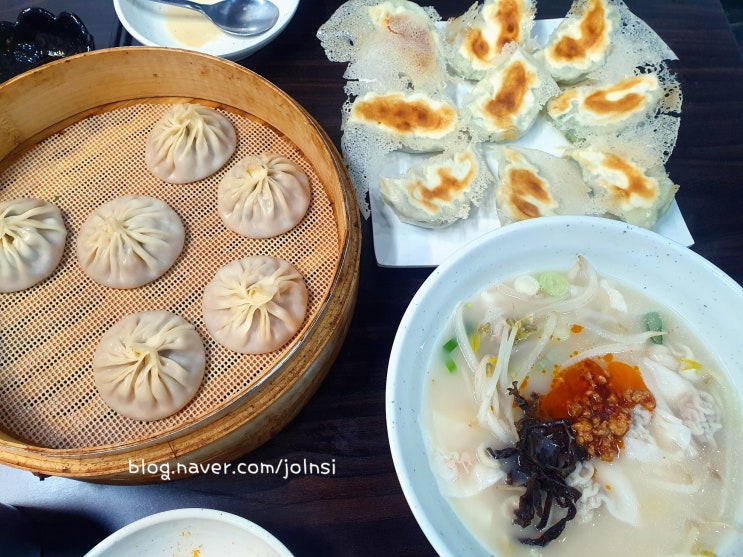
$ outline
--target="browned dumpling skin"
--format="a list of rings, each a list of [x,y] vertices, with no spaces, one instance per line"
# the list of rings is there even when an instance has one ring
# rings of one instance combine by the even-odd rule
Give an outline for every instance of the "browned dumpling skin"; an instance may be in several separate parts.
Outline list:
[[[509,185],[502,190],[501,203],[510,214],[514,220],[523,220],[553,214],[553,210],[557,205],[548,188],[548,184],[533,170],[521,168],[513,168],[506,171],[503,181]]]
[[[656,75],[650,73],[630,77],[607,85],[571,88],[549,101],[547,108],[550,115],[561,129],[582,137],[581,129],[614,128],[634,122],[641,118],[656,106],[664,91]]]
[[[575,160],[581,167],[584,179],[592,190],[597,207],[628,223],[647,228],[653,228],[659,217],[665,213],[673,199],[678,188],[671,180],[662,167],[645,168],[626,155],[613,152],[608,152],[592,148],[569,151],[568,156]]]
[[[564,36],[555,43],[551,50],[555,59],[559,61],[573,61],[583,59],[589,51],[604,51],[608,45],[607,28],[605,20],[605,8],[601,0],[592,0],[579,24],[580,36],[576,38],[568,36]]]
[[[456,131],[458,124],[458,112],[453,103],[445,100],[437,100],[423,93],[413,93],[391,92],[381,94],[370,92],[356,99],[351,106],[348,121],[350,125],[361,124],[398,140],[411,149],[418,150],[436,149],[442,146],[442,140]]]
[[[387,95],[379,95],[372,98],[364,98],[354,105],[354,114],[360,120],[368,122],[375,122],[381,126],[389,128],[398,133],[407,133],[419,131],[426,133],[430,132],[434,133],[447,132],[456,120],[456,109],[452,106],[435,107],[419,98],[407,99],[400,94],[389,94]]]
[[[611,47],[611,38],[619,23],[619,15],[616,9],[605,0],[577,0],[571,9],[571,14],[576,14],[565,19],[554,32],[543,52],[545,61],[557,82],[574,82],[603,64]]]
[[[500,141],[515,140],[525,133],[533,124],[545,102],[551,97],[559,92],[559,88],[546,70],[538,65],[535,60],[521,49],[509,47],[510,55],[486,74],[473,88],[465,104],[464,114],[468,116],[469,127],[485,140]]]
[[[589,110],[597,114],[616,115],[620,115],[633,112],[641,108],[647,104],[648,97],[641,94],[635,90],[639,86],[647,81],[658,80],[649,74],[648,76],[637,76],[623,80],[610,86],[595,91],[586,96],[584,107]]]
[[[487,104],[487,114],[497,125],[501,126],[508,125],[518,113],[524,105],[526,96],[530,86],[532,85],[533,80],[523,62],[518,61],[507,68],[504,77],[502,87],[497,93]]]
[[[612,194],[623,203],[628,203],[634,196],[645,202],[653,203],[658,193],[657,185],[646,176],[637,168],[621,157],[612,153],[606,153],[604,156],[604,164],[607,170],[613,170],[625,176],[627,187],[625,188],[614,186],[609,187]]]
[[[486,168],[472,148],[462,151],[443,154],[431,157],[422,164],[412,168],[401,178],[381,178],[380,183],[380,192],[384,201],[395,213],[402,222],[429,228],[446,226],[459,219],[467,217],[472,205],[479,203],[481,193],[488,184]]]
[[[496,58],[509,43],[523,44],[529,37],[535,11],[533,0],[486,0],[480,9],[476,4],[462,16],[450,22],[447,33],[447,40],[456,49],[451,62],[458,72],[470,77],[476,77],[479,72],[485,71],[493,65]]]
[[[588,196],[588,187],[584,184],[578,167],[567,160],[545,152],[526,148],[502,147],[496,153],[498,164],[498,182],[495,195],[499,218],[503,224],[539,217],[557,215],[572,215],[587,214],[592,212]]]
[[[507,43],[514,42],[522,43],[525,39],[521,25],[523,18],[529,17],[531,11],[527,3],[517,0],[498,0],[486,2],[482,10],[483,20],[497,30],[492,40],[481,28],[473,28],[467,35],[463,44],[463,48],[471,58],[488,64],[500,52]]]

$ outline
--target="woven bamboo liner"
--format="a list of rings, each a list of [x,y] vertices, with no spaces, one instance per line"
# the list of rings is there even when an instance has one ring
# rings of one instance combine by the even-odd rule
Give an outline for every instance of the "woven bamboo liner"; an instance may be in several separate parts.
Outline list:
[[[360,243],[356,207],[340,157],[318,125],[290,98],[251,72],[232,63],[199,54],[165,49],[133,48],[91,52],[43,67],[0,86],[0,130],[9,130],[0,140],[0,200],[31,196],[55,202],[62,211],[68,231],[67,245],[60,266],[49,279],[21,293],[4,294],[0,300],[0,462],[46,474],[67,475],[100,481],[133,483],[157,478],[127,474],[130,457],[153,463],[178,460],[188,463],[230,458],[249,450],[273,436],[304,404],[326,373],[345,335],[355,301]],[[111,325],[129,313],[164,308],[194,323],[207,351],[207,374],[194,400],[179,413],[158,422],[138,422],[124,418],[106,406],[95,389],[90,362],[99,338]],[[307,320],[294,339],[281,349],[265,355],[239,355],[214,343],[202,323],[200,293],[219,267],[231,261],[254,254],[273,255],[291,261],[303,275],[310,294]],[[172,268],[155,282],[133,290],[110,289],[89,279],[79,267],[73,253],[78,229],[89,213],[105,202],[128,193],[152,195],[168,203],[180,216],[186,228],[186,247]],[[295,229],[273,239],[249,240],[227,230],[216,212],[216,191],[221,176],[242,157],[269,151],[282,154],[300,165],[310,179],[313,198],[307,215]],[[163,112],[175,102],[198,102],[218,109],[236,126],[238,151],[219,173],[193,184],[173,185],[160,182],[143,166],[146,135]],[[34,110],[34,95],[41,95],[65,76],[80,76],[61,85],[44,111]]]

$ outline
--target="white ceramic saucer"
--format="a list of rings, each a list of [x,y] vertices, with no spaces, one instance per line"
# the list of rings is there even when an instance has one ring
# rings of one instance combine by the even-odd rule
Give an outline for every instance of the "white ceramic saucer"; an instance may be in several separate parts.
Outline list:
[[[196,11],[146,0],[114,0],[114,7],[118,17],[124,27],[136,40],[144,45],[188,49],[233,60],[238,60],[246,57],[263,47],[281,33],[292,18],[299,4],[299,0],[272,0],[278,7],[281,13],[275,27],[262,34],[249,37],[234,36],[223,32],[204,16]],[[205,4],[214,2],[217,0],[200,0]]]
[[[238,557],[288,557],[292,555],[285,546],[263,528],[241,517],[221,511],[199,508],[187,508],[162,512],[145,517],[132,523],[113,533],[90,551],[85,557],[170,557],[174,555],[198,555],[202,557],[223,557],[228,555]]]

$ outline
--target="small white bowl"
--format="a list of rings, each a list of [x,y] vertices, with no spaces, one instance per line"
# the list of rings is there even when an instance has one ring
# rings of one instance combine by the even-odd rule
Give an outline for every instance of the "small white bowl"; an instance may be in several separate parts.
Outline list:
[[[240,37],[223,32],[204,16],[196,11],[146,0],[114,0],[115,11],[124,28],[139,42],[147,46],[159,46],[192,50],[232,60],[238,60],[246,57],[265,46],[283,31],[294,15],[300,0],[272,0],[280,10],[279,19],[274,27],[262,34],[248,37]]]
[[[460,520],[439,491],[430,467],[419,419],[423,414],[423,384],[439,339],[458,303],[472,298],[487,287],[522,274],[547,269],[568,269],[580,253],[601,274],[613,277],[655,299],[662,305],[675,309],[694,329],[700,339],[728,370],[738,370],[743,359],[743,347],[735,321],[743,314],[743,289],[719,269],[689,249],[656,233],[619,222],[595,217],[550,217],[519,222],[496,230],[473,241],[434,270],[415,295],[403,317],[394,341],[389,362],[386,390],[386,410],[388,433],[394,465],[405,496],[416,519],[432,546],[442,557],[466,555],[472,557],[491,555]],[[743,391],[743,373],[735,373],[729,378],[739,393]]]
[[[171,557],[175,555],[198,555],[202,557],[293,557],[288,549],[267,531],[252,522],[233,514],[215,510],[199,508],[185,508],[157,513],[134,522],[113,533],[87,553],[85,557]]]

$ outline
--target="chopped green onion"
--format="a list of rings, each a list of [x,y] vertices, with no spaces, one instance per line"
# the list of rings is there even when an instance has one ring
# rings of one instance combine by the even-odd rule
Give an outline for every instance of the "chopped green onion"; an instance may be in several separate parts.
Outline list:
[[[455,362],[450,358],[446,358],[445,363],[446,367],[449,372],[449,373],[453,373],[456,371],[457,367]]]
[[[643,323],[647,331],[663,332],[663,324],[661,316],[658,312],[647,312],[643,317]],[[661,334],[650,338],[650,340],[655,344],[663,344],[663,338]]]
[[[537,278],[541,290],[550,296],[557,297],[567,294],[570,288],[570,284],[566,277],[557,272],[549,271],[540,274]]]
[[[443,349],[448,353],[450,353],[454,351],[458,346],[458,344],[456,338],[452,338],[446,342],[443,346]]]

